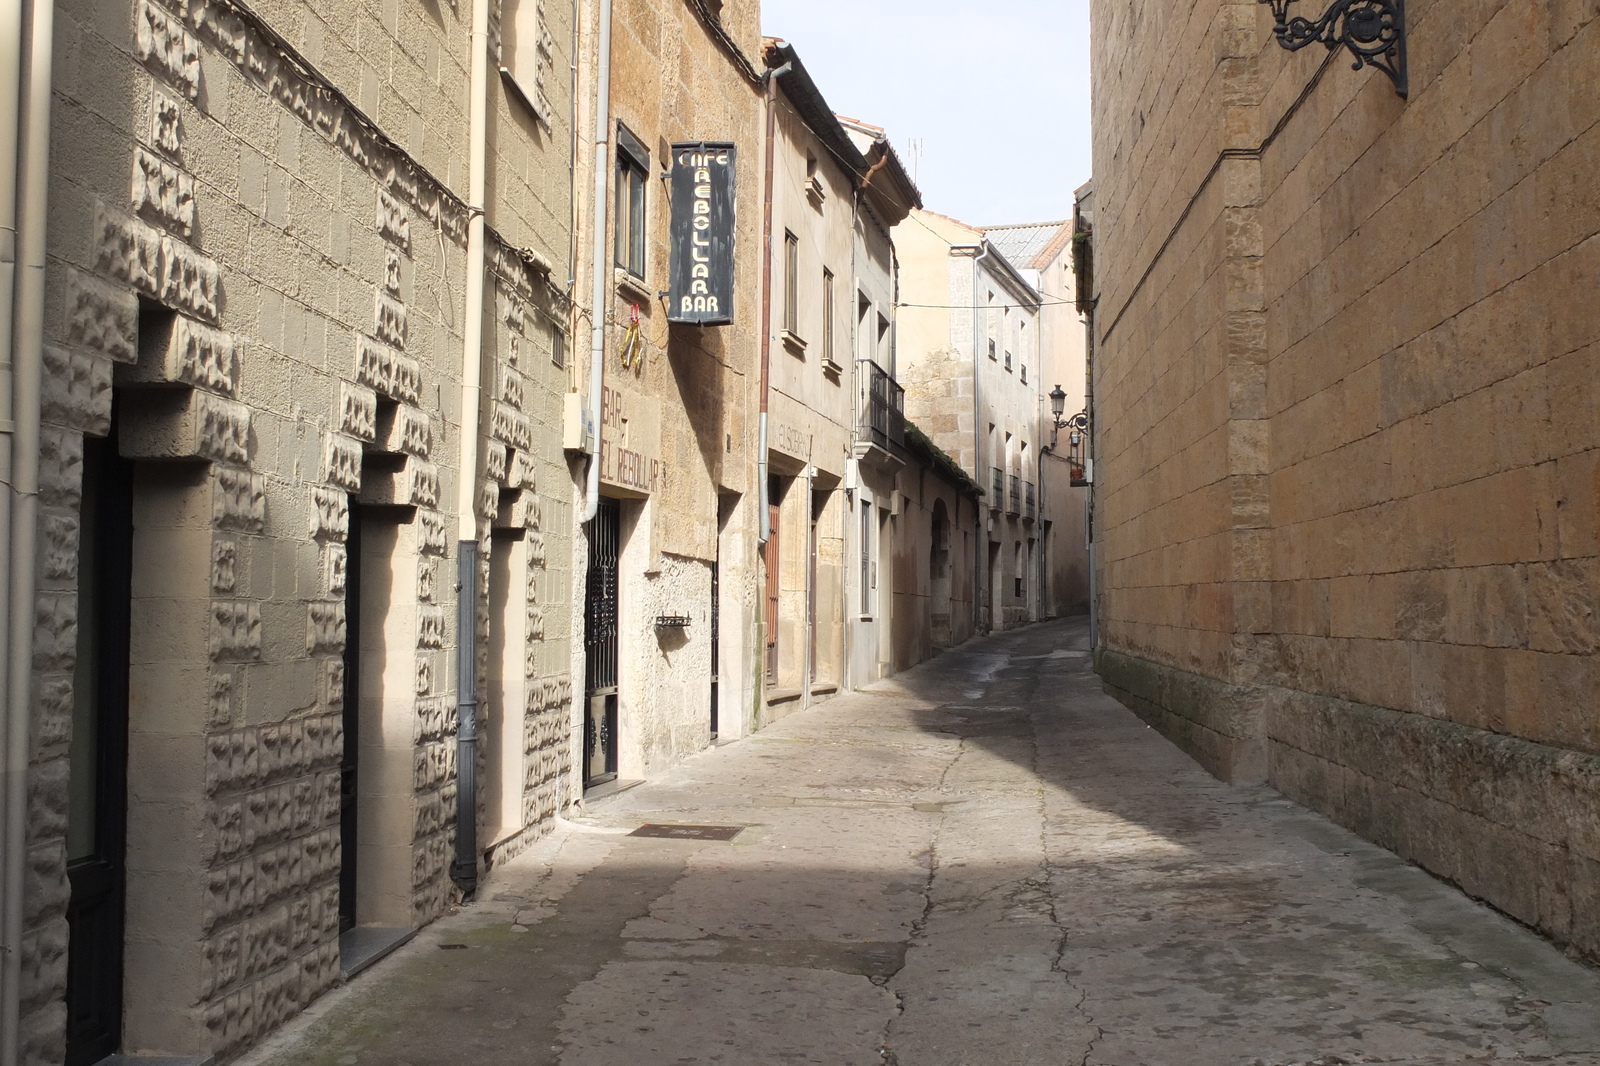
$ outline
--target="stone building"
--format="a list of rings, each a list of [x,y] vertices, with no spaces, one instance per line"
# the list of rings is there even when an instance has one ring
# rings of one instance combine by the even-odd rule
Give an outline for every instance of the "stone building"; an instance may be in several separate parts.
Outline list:
[[[586,327],[581,366],[600,444],[585,499],[574,509],[574,596],[585,608],[573,616],[574,674],[585,677],[583,781],[589,787],[651,776],[710,744],[714,736],[740,738],[758,722],[760,691],[753,666],[760,638],[756,405],[759,375],[764,101],[758,4],[750,0],[712,4],[699,0],[587,0],[579,6],[583,45],[578,69],[580,138],[577,293]],[[667,182],[676,166],[673,145],[731,145],[724,165],[733,168],[733,302],[726,325],[702,326],[667,321],[672,214]]]
[[[1052,427],[1055,420],[1048,393],[1059,387],[1064,393],[1062,422],[1070,422],[1078,413],[1087,411],[1087,365],[1085,324],[1076,307],[1076,281],[1072,261],[1072,220],[1032,224],[989,226],[983,232],[1040,296],[1037,389],[1043,426],[1037,458],[1039,573],[1034,591],[1040,617],[1051,618],[1088,611],[1089,575],[1087,532],[1088,500],[1086,449],[1072,450],[1072,426]]]
[[[1252,0],[1093,5],[1096,540],[1103,606],[1098,666],[1113,691],[1222,778],[1270,784],[1593,959],[1600,956],[1600,720],[1597,716],[1600,428],[1594,395],[1600,324],[1588,298],[1600,259],[1600,207],[1593,176],[1600,145],[1600,17],[1591,3],[1408,4],[1408,87],[1338,49],[1280,49],[1269,8]]]
[[[555,0],[463,1],[335,4],[64,0],[28,4],[29,18],[3,36],[26,43],[21,148],[18,218],[23,271],[5,293],[11,466],[6,583],[11,615],[35,622],[8,661],[0,1061],[90,1063],[118,1050],[195,1062],[234,1057],[353,970],[471,891],[486,858],[522,847],[571,796],[568,570],[572,476],[560,447],[570,272],[572,11]],[[0,145],[17,150],[15,111]]]
[[[899,371],[906,390],[906,414],[985,491],[987,511],[974,517],[974,566],[978,572],[976,631],[1014,627],[1038,619],[1038,454],[1043,439],[1038,371],[1040,296],[981,230],[930,211],[917,210],[893,231],[902,266],[899,326]]]

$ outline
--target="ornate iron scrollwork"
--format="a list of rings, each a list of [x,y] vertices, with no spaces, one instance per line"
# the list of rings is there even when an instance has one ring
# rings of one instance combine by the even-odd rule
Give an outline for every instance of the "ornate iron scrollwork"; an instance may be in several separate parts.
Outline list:
[[[1330,51],[1342,45],[1356,58],[1351,69],[1371,66],[1385,73],[1393,83],[1399,96],[1406,99],[1409,90],[1406,57],[1404,0],[1336,0],[1320,18],[1314,20],[1301,16],[1289,17],[1289,7],[1298,0],[1259,0],[1269,5],[1275,18],[1275,34],[1282,48],[1295,51],[1314,43],[1321,43]]]

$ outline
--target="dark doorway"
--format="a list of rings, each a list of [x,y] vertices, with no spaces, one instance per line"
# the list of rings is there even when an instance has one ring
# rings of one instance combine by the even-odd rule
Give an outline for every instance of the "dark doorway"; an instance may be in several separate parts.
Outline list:
[[[584,781],[586,787],[614,780],[617,773],[618,586],[620,546],[620,505],[616,500],[601,498],[590,532],[585,614],[586,703]]]
[[[780,519],[781,515],[780,496],[781,482],[773,477],[769,484],[769,538],[763,549],[766,573],[765,641],[766,663],[766,677],[768,684],[776,684],[778,677],[779,653],[778,633],[779,621],[780,567]]]
[[[717,740],[719,732],[719,686],[720,664],[720,550],[719,559],[712,564],[711,577],[710,635],[711,647],[710,720],[710,735],[712,740]]]
[[[70,887],[67,1004],[67,1066],[87,1066],[119,1050],[122,1028],[130,626],[133,525],[133,465],[117,453],[115,419],[108,439],[85,439],[79,550],[78,632],[68,836],[68,872]]]
[[[341,764],[340,825],[341,849],[339,922],[341,935],[357,925],[358,818],[360,721],[361,567],[362,537],[361,509],[352,501],[349,510],[345,576],[346,639],[344,652],[342,709],[343,741]]]

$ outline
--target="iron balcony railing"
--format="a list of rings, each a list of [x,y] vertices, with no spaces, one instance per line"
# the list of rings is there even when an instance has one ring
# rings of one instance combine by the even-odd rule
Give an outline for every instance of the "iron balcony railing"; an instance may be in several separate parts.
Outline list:
[[[887,371],[870,359],[859,360],[863,393],[860,417],[860,430],[872,442],[888,451],[897,453],[904,450],[905,440],[904,390]]]
[[[1024,518],[1033,521],[1036,517],[1036,488],[1033,482],[1029,481],[1024,483]]]
[[[1008,514],[1017,515],[1021,513],[1021,478],[1016,475],[1011,475],[1009,482],[1009,503]]]
[[[1003,471],[999,468],[992,468],[992,490],[990,506],[997,510],[1003,508],[1005,482]]]

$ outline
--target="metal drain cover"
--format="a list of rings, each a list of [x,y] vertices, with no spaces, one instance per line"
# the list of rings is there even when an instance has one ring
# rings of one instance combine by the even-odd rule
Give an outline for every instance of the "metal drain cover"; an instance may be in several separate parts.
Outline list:
[[[742,826],[657,824],[645,824],[634,830],[629,836],[695,840],[731,841],[746,827]]]

